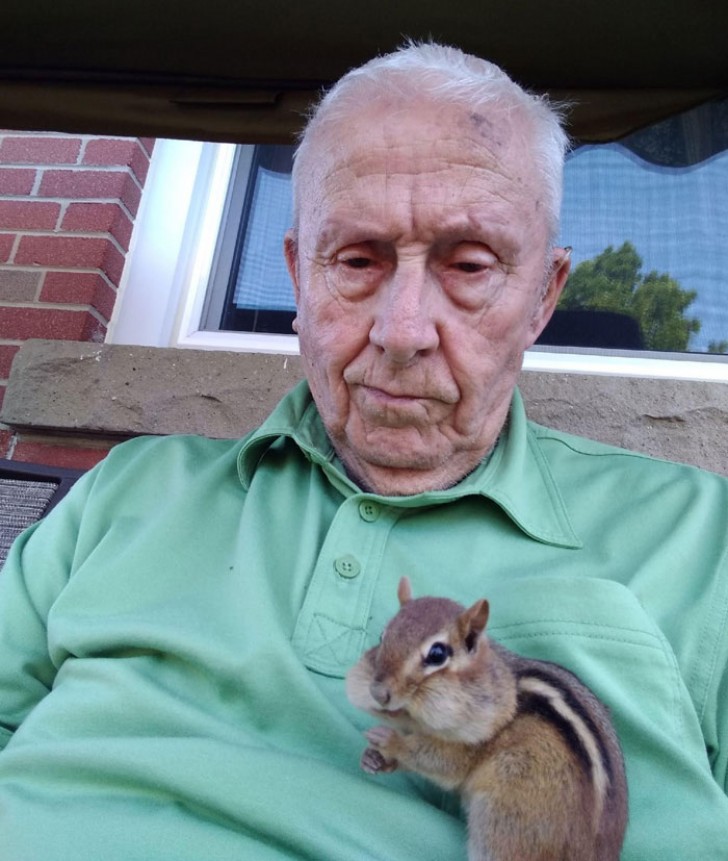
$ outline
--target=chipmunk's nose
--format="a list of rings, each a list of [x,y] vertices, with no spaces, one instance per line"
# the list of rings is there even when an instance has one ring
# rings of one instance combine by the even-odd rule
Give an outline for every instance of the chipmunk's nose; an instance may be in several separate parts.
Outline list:
[[[376,681],[370,685],[370,691],[376,702],[382,706],[386,706],[391,700],[391,694],[385,683]]]

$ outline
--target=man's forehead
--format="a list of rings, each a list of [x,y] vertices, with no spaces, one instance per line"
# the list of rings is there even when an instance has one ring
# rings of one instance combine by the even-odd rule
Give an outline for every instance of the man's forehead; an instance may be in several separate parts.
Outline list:
[[[523,126],[523,120],[518,114],[495,103],[474,108],[465,105],[436,103],[424,100],[417,103],[375,103],[366,105],[354,115],[343,117],[322,129],[321,151],[330,153],[335,161],[353,161],[371,154],[382,153],[393,154],[415,152],[424,157],[454,159],[463,158],[491,160],[507,153],[513,142],[516,131]]]
[[[489,208],[489,219],[512,220],[517,212],[529,222],[535,214],[540,189],[528,154],[526,136],[517,116],[497,105],[475,110],[464,106],[379,106],[361,111],[350,125],[342,122],[331,125],[317,142],[320,156],[304,181],[307,187],[301,197],[303,220],[317,231],[336,229],[346,222],[361,226],[367,220],[387,219],[396,214],[397,205],[440,206],[439,217],[446,215],[453,220],[453,230],[462,232],[462,222],[473,216],[464,209],[482,204]]]
[[[315,197],[343,192],[362,177],[368,182],[386,182],[392,178],[413,175],[422,179],[422,188],[428,184],[443,191],[449,178],[455,184],[463,182],[469,171],[487,181],[489,173],[497,185],[500,178],[523,186],[531,186],[535,176],[528,149],[524,120],[517,112],[496,104],[473,108],[462,105],[423,104],[376,103],[367,105],[355,115],[336,118],[318,129],[307,172],[304,197]],[[446,173],[451,167],[456,172],[451,176]]]

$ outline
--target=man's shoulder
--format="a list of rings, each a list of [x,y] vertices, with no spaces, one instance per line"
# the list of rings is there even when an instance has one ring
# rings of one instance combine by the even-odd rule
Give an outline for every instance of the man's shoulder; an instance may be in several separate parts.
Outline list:
[[[633,474],[638,473],[645,477],[652,476],[658,481],[689,480],[693,482],[721,485],[728,491],[728,477],[711,472],[690,464],[667,460],[647,453],[633,450],[548,427],[528,421],[530,436],[549,462],[560,467],[575,469],[581,468],[596,472],[625,470]]]
[[[195,435],[169,435],[165,436],[141,436],[120,443],[113,448],[91,473],[88,478],[98,492],[104,489],[115,492],[133,486],[149,488],[155,486],[168,488],[174,486],[182,491],[186,485],[218,479],[226,475],[237,478],[237,460],[243,440],[237,439],[216,439]]]
[[[106,458],[121,461],[128,461],[145,458],[192,456],[218,457],[232,451],[239,451],[243,439],[220,439],[192,434],[170,434],[165,436],[141,436],[126,440],[113,447]]]

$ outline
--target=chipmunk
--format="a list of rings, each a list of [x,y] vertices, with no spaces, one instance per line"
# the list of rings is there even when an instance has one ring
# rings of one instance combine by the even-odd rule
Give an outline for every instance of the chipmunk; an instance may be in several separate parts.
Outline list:
[[[576,676],[558,664],[521,657],[483,635],[489,616],[489,602],[481,599],[468,608],[446,598],[426,597],[413,599],[409,580],[403,577],[398,588],[400,610],[385,628],[380,644],[366,652],[346,676],[347,694],[352,704],[392,724],[376,726],[364,733],[369,743],[360,760],[364,771],[374,774],[403,769],[419,773],[442,787],[460,792],[467,813],[469,861],[618,861],[627,821],[627,787],[621,748],[606,708]]]

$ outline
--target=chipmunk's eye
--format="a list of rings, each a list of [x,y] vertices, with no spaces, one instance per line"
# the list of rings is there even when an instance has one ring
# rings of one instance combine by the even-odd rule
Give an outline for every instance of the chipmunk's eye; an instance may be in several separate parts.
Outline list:
[[[427,666],[442,666],[453,653],[452,648],[447,644],[439,642],[435,642],[430,648],[424,659],[424,664]]]

